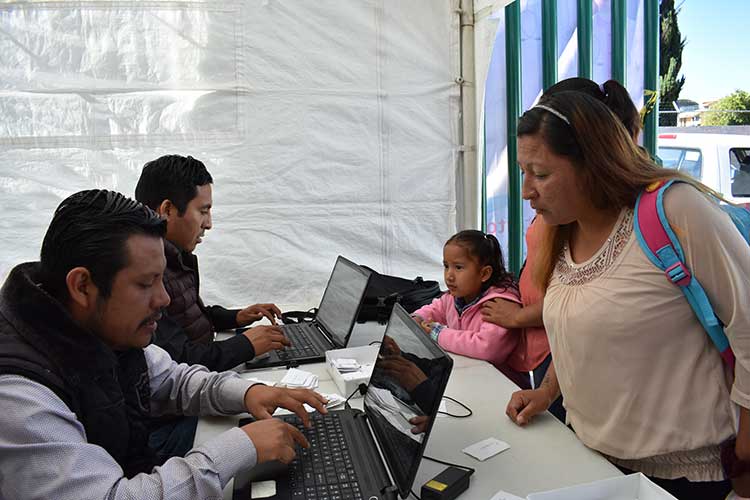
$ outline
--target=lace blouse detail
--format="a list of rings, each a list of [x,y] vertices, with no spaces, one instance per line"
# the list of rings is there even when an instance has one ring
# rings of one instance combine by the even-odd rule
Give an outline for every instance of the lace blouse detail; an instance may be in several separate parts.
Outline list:
[[[562,284],[573,286],[582,285],[591,281],[599,276],[608,269],[622,252],[630,238],[633,230],[633,209],[625,209],[621,215],[615,227],[604,245],[591,260],[579,266],[572,263],[567,242],[560,254],[555,269],[555,275]]]

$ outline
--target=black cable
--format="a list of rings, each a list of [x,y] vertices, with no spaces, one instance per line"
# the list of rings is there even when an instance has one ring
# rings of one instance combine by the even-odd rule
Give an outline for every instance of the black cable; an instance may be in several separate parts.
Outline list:
[[[475,471],[475,469],[470,467],[458,464],[448,462],[437,459],[424,455],[422,458],[444,465],[451,467],[456,467],[468,471],[472,475]]]
[[[363,396],[367,390],[367,386],[364,384],[359,384],[357,388],[347,397],[344,403],[344,408],[348,407],[348,401],[358,392],[360,392]]]
[[[375,340],[377,341],[373,341],[368,344],[369,345],[382,344],[382,341]]]
[[[459,415],[453,414],[448,412],[438,411],[439,414],[443,414],[451,417],[458,418],[467,418],[473,415],[473,411],[466,405],[460,402],[455,399],[448,396],[443,396],[443,399],[446,399],[452,401],[462,407],[468,411],[468,413],[463,415]]]

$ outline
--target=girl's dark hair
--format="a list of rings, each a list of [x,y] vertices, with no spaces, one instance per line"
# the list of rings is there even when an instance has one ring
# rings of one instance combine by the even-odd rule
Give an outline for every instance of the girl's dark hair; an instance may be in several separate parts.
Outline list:
[[[563,80],[551,86],[544,92],[542,99],[560,92],[573,91],[585,93],[601,102],[609,108],[625,127],[631,137],[636,141],[641,129],[641,122],[640,115],[627,90],[617,80],[608,80],[600,86],[595,82],[585,78],[575,77]]]
[[[454,235],[447,241],[445,245],[452,244],[460,245],[468,251],[470,255],[477,258],[481,266],[486,266],[488,265],[492,267],[492,276],[483,284],[482,291],[486,290],[492,286],[500,287],[506,290],[509,289],[517,290],[517,284],[513,275],[506,270],[500,244],[494,235],[486,234],[481,231],[475,230],[464,230]]]

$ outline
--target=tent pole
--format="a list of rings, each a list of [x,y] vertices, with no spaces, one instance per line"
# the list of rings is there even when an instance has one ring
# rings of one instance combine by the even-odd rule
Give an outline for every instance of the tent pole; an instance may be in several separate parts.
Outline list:
[[[523,259],[523,230],[521,188],[521,180],[520,173],[517,163],[517,123],[521,109],[521,49],[520,16],[520,0],[516,0],[505,7],[505,23],[507,98],[507,120],[508,198],[508,269],[518,277]]]
[[[592,0],[578,0],[577,7],[577,29],[578,51],[578,76],[591,79],[592,75],[593,45],[592,30],[593,32],[593,21]]]
[[[557,33],[557,0],[543,0],[542,7],[542,33],[543,47],[542,51],[543,69],[543,87],[545,90],[557,82],[558,74],[558,56]]]
[[[659,87],[658,77],[659,67],[659,0],[645,0],[644,23],[645,27],[644,42],[644,62],[645,66],[644,71],[645,78],[644,83],[644,103],[654,104],[644,118],[644,126],[643,145],[652,157],[656,157],[659,101],[658,97]]]
[[[627,34],[627,5],[626,0],[611,0],[611,43],[612,51],[611,55],[612,59],[611,63],[612,67],[612,78],[616,80],[625,87],[626,83],[626,56]]]
[[[461,219],[456,221],[459,229],[472,229],[481,227],[481,218],[484,208],[480,206],[480,187],[482,183],[480,179],[481,167],[477,158],[477,135],[476,102],[474,35],[474,11],[473,0],[460,0],[458,12],[460,25],[460,68],[461,74],[455,79],[460,88],[461,99],[460,122],[460,149],[459,154],[463,158],[459,165],[462,166],[463,199],[460,215]]]

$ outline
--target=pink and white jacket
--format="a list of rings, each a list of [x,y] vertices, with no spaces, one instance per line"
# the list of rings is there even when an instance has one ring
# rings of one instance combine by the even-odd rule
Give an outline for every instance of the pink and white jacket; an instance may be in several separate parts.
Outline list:
[[[413,316],[418,316],[429,322],[436,322],[447,326],[439,332],[438,341],[439,345],[448,351],[458,354],[488,361],[492,363],[497,367],[505,363],[506,359],[515,348],[519,339],[518,330],[508,330],[492,323],[483,321],[480,311],[483,303],[498,298],[520,303],[518,295],[512,290],[505,290],[495,287],[490,287],[484,296],[476,303],[469,307],[459,316],[454,302],[454,298],[450,293],[446,293],[429,304],[412,313]]]

